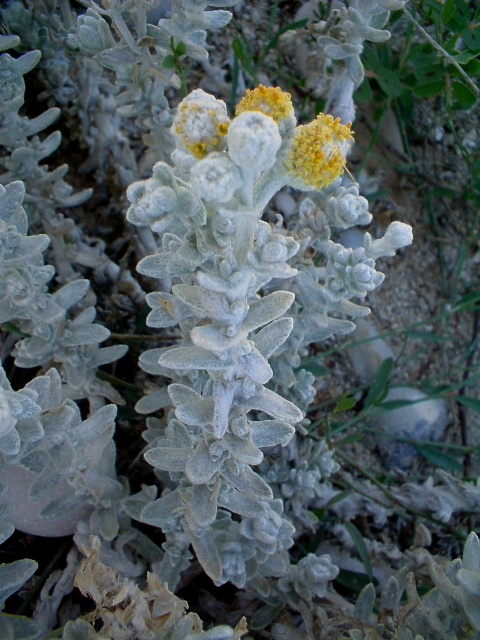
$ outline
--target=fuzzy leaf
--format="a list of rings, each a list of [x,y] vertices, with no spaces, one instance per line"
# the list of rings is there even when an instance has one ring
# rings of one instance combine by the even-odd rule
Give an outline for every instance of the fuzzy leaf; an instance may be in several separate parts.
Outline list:
[[[238,361],[240,365],[244,370],[245,374],[258,384],[266,384],[271,379],[273,372],[267,361],[255,347],[250,353],[239,357]]]
[[[37,563],[35,561],[28,559],[23,559],[7,564],[0,564],[0,608],[3,609],[3,605],[6,599],[20,588],[35,572],[38,567]]]
[[[226,481],[234,487],[240,492],[260,501],[271,500],[273,499],[273,494],[269,485],[257,474],[249,467],[245,466],[240,473],[236,474],[231,472],[228,468],[224,467],[221,472]]]
[[[170,349],[164,352],[159,359],[159,365],[169,368],[184,370],[222,370],[229,366],[233,366],[233,361],[226,361],[220,359],[210,351],[194,346],[188,347],[178,347]]]
[[[183,471],[188,460],[188,459],[192,454],[192,449],[190,448],[162,447],[156,447],[146,452],[144,455],[145,460],[154,467],[163,470],[171,472],[176,472]]]
[[[472,531],[467,538],[464,546],[462,562],[463,564],[463,568],[476,573],[480,575],[480,542],[478,537],[475,532]]]
[[[181,500],[177,490],[175,490],[148,504],[142,510],[140,516],[140,521],[165,530],[169,530],[177,526],[178,517],[183,508]]]
[[[288,423],[275,420],[265,420],[263,421],[257,421],[252,423],[252,439],[254,444],[259,448],[275,446],[278,445],[285,446],[290,442],[296,430]]]
[[[191,519],[195,522],[196,526],[201,527],[208,527],[215,521],[217,513],[217,502],[218,488],[212,490],[204,485],[195,485],[192,489],[192,504],[193,508],[190,514]]]
[[[251,409],[261,410],[276,419],[287,422],[294,423],[298,422],[303,419],[303,414],[293,403],[287,400],[276,393],[268,389],[262,389],[259,393],[246,401]]]
[[[197,485],[205,484],[211,481],[213,477],[220,467],[223,459],[213,460],[207,448],[206,443],[202,441],[197,446],[195,450],[191,455],[185,467],[185,473],[192,484]]]
[[[261,354],[267,359],[275,352],[278,347],[282,345],[289,336],[293,328],[294,323],[293,318],[288,317],[284,317],[276,320],[263,327],[253,338],[256,347]]]
[[[293,302],[295,297],[293,293],[286,291],[276,291],[250,304],[249,312],[241,328],[247,332],[251,331],[264,325],[280,317],[289,309]]]
[[[230,433],[226,433],[223,439],[224,443],[234,458],[243,464],[252,465],[260,464],[263,459],[263,454],[254,444],[252,440],[244,440]]]
[[[222,563],[214,540],[209,532],[206,533],[201,537],[194,534],[191,530],[187,529],[186,532],[190,540],[199,561],[207,575],[215,582],[220,582],[222,575]]]

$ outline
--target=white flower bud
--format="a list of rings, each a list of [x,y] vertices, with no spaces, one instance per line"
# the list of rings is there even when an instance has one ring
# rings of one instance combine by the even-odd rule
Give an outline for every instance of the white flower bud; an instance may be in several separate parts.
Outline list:
[[[198,158],[202,158],[208,153],[225,149],[225,138],[229,125],[229,120],[225,103],[200,89],[196,89],[183,99],[178,106],[172,127],[172,133],[178,148],[191,154]]]
[[[413,234],[411,226],[407,224],[398,221],[394,221],[389,226],[385,234],[385,237],[395,249],[410,245],[413,240]]]
[[[231,199],[235,191],[241,184],[241,178],[239,170],[236,166],[225,153],[213,153],[195,164],[191,171],[190,177],[192,185],[198,194],[206,201],[228,202]]]
[[[256,111],[244,111],[232,121],[227,135],[228,147],[228,153],[235,164],[243,168],[256,172],[263,171],[273,166],[276,154],[280,147],[282,142],[277,125],[271,117]]]

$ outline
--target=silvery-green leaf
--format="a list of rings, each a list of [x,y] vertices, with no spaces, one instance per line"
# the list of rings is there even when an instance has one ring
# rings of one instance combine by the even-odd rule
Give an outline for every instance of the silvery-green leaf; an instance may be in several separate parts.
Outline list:
[[[0,51],[5,51],[9,49],[17,47],[20,43],[20,38],[16,35],[10,35],[2,34],[0,37]]]
[[[128,350],[128,346],[124,345],[111,345],[113,346],[99,348],[93,355],[91,361],[92,366],[98,367],[118,360],[124,356]]]
[[[58,107],[53,107],[48,109],[38,116],[27,120],[25,134],[29,136],[35,135],[52,124],[60,117],[61,111]]]
[[[206,19],[207,23],[207,28],[214,29],[219,29],[225,27],[230,21],[232,16],[231,12],[222,10],[216,10],[214,11],[206,11],[204,15]]]
[[[225,320],[231,318],[231,313],[229,309],[229,305],[225,294],[221,293],[197,286],[179,284],[172,287],[173,293],[185,304],[194,309],[198,317],[210,317],[216,320]]]
[[[171,405],[171,401],[165,388],[155,391],[149,392],[138,401],[135,406],[136,411],[141,414],[147,414],[152,413],[160,409],[162,409]]]
[[[3,605],[6,599],[18,590],[35,572],[38,567],[37,563],[35,561],[28,559],[23,559],[7,564],[0,564],[0,608],[3,609]]]
[[[480,609],[478,600],[478,596],[473,598],[466,598],[464,604],[464,610],[466,614],[471,625],[472,625],[476,632],[480,631]]]
[[[217,504],[218,488],[216,487],[212,490],[204,485],[195,485],[192,489],[192,495],[190,517],[196,527],[208,527],[214,522],[217,514]]]
[[[252,465],[260,464],[263,458],[263,454],[254,444],[252,440],[244,440],[230,433],[226,433],[223,439],[224,444],[231,453],[234,458],[243,464]]]
[[[191,542],[199,561],[207,575],[215,582],[220,582],[222,575],[222,563],[214,540],[211,534],[207,531],[202,537],[195,535],[191,530],[186,529],[186,533]]]
[[[166,494],[159,499],[147,504],[142,510],[140,520],[145,523],[158,527],[166,531],[176,527],[179,516],[183,510],[182,503],[177,489]]]
[[[247,332],[260,327],[276,319],[284,314],[289,308],[293,302],[295,297],[293,293],[286,291],[276,291],[256,301],[251,303],[247,316],[241,328]]]
[[[176,417],[181,421],[189,425],[199,425],[211,424],[213,420],[214,404],[212,398],[204,398],[184,385],[177,384],[173,384],[168,386],[168,392],[176,408]]]
[[[170,348],[161,355],[159,359],[159,364],[164,367],[183,370],[222,370],[229,366],[233,366],[233,361],[226,361],[219,358],[210,351],[194,346],[189,346],[185,347],[178,347]]]
[[[50,465],[45,467],[40,475],[30,487],[29,495],[32,500],[43,498],[54,492],[57,488],[61,480],[61,475],[53,470]]]
[[[24,616],[15,615],[4,613],[0,613],[0,637],[4,640],[40,640],[45,637],[43,628],[34,621]]]
[[[480,574],[480,542],[478,537],[475,532],[472,531],[467,538],[464,547],[462,560],[463,564],[463,568],[478,574]]]
[[[167,347],[152,349],[145,351],[140,355],[139,362],[140,367],[146,372],[153,375],[164,375],[168,377],[172,375],[170,370],[160,366],[158,363],[160,357],[165,351]]]
[[[42,141],[38,147],[37,152],[42,159],[52,154],[60,145],[62,137],[60,131],[54,131],[49,135],[45,138]],[[15,152],[13,152],[12,155],[13,156]]]
[[[470,595],[480,599],[480,578],[480,574],[474,572],[467,569],[462,568],[457,572],[456,576],[457,580],[468,593]],[[480,618],[480,610],[479,612],[479,620]],[[480,604],[480,600],[479,600],[478,604]]]
[[[170,255],[163,253],[157,253],[157,254],[146,256],[138,263],[136,268],[139,273],[154,278],[163,278],[168,276],[169,272],[169,267]]]
[[[285,446],[292,438],[295,432],[295,430],[290,424],[276,420],[266,420],[260,421],[252,422],[252,438],[253,442],[258,448],[269,447],[278,445]]]
[[[291,402],[282,397],[274,391],[267,389],[263,389],[257,394],[247,400],[248,404],[250,408],[262,411],[275,418],[282,421],[287,421],[291,423],[296,423],[303,419],[303,413]]]
[[[115,539],[118,533],[119,525],[116,508],[97,508],[96,515],[101,535],[103,539],[111,541],[111,540]]]
[[[240,515],[247,517],[255,517],[263,514],[263,511],[257,500],[239,492],[239,491],[224,484],[223,485],[218,497],[218,505]]]
[[[228,427],[229,419],[234,399],[236,383],[232,382],[213,382],[213,401],[214,405],[212,425],[213,434],[215,438],[222,438]]]
[[[202,201],[198,198],[188,189],[181,187],[176,189],[179,209],[187,219],[196,225],[201,226],[205,225],[207,217],[206,211]]]
[[[87,292],[90,285],[89,281],[85,279],[81,279],[70,282],[62,287],[52,295],[54,302],[62,308],[67,309],[81,300]]]
[[[20,436],[16,430],[12,429],[11,431],[0,438],[0,451],[6,455],[14,455],[19,453],[21,444]]]
[[[349,75],[353,81],[355,87],[360,86],[363,81],[364,77],[364,68],[360,59],[358,56],[352,56],[346,59],[346,67]]]
[[[255,382],[259,384],[265,384],[269,381],[273,374],[272,370],[268,362],[256,348],[253,348],[250,353],[238,358],[238,362],[243,369],[246,375],[252,379]]]
[[[360,55],[362,51],[363,46],[359,44],[349,43],[343,43],[341,44],[331,44],[327,45],[324,49],[324,55],[325,55],[334,60],[343,60],[351,56],[356,55]]]
[[[269,485],[257,474],[249,467],[245,466],[238,474],[232,473],[226,465],[222,469],[221,474],[225,479],[229,483],[241,493],[243,493],[260,501],[271,500],[273,499],[273,494]]]
[[[76,346],[96,344],[105,340],[110,336],[110,332],[107,328],[97,324],[93,324],[85,326],[77,326],[72,330],[70,335],[65,336],[65,332],[62,338],[62,345],[67,346]]]
[[[17,180],[11,182],[5,186],[0,185],[0,219],[4,220],[8,226],[12,225],[16,227],[19,233],[26,235],[28,228],[28,219],[22,204],[25,193],[25,187],[23,181]]]
[[[401,594],[399,588],[399,584],[394,576],[390,576],[390,577],[385,584],[382,590],[380,604],[380,609],[392,611],[394,616],[396,617],[398,612],[399,603]]]
[[[144,507],[154,501],[157,495],[157,486],[152,486],[142,485],[141,491],[135,494],[133,494],[122,500],[121,504],[129,516],[137,520],[141,520],[141,513]]]
[[[358,596],[355,605],[354,615],[361,621],[368,624],[375,602],[376,594],[374,585],[369,582],[362,590]]]
[[[14,533],[15,527],[9,522],[10,516],[10,506],[6,504],[0,504],[0,545],[6,540]]]
[[[146,295],[146,301],[152,309],[147,318],[147,325],[152,327],[161,328],[169,327],[177,325],[179,321],[191,315],[189,309],[171,294],[165,293],[153,292]]]
[[[62,636],[62,640],[98,640],[98,635],[90,624],[82,618],[75,619],[77,620],[67,622],[63,628]]]
[[[183,471],[186,463],[192,454],[192,450],[190,447],[186,448],[164,447],[154,447],[146,452],[144,455],[145,460],[154,467],[159,469],[171,472],[176,472]]]
[[[37,50],[33,50],[24,54],[18,58],[15,59],[15,71],[22,75],[24,75],[33,69],[38,63],[41,57],[41,52]]]
[[[263,327],[253,338],[256,347],[261,354],[267,359],[273,354],[278,347],[282,345],[289,336],[292,330],[294,322],[292,317],[284,317],[276,320]]]
[[[78,446],[86,446],[92,442],[98,444],[99,439],[103,436],[109,436],[114,431],[114,422],[117,411],[117,407],[112,404],[102,407],[86,420],[82,422],[81,427],[76,429],[75,436],[71,438]]]
[[[232,347],[238,343],[238,342],[244,338],[241,332],[234,336],[230,337],[222,333],[220,329],[212,325],[202,325],[193,328],[190,335],[192,341],[195,345],[204,349],[219,352]]]
[[[194,485],[206,484],[211,481],[213,477],[223,463],[222,457],[216,460],[212,459],[208,450],[206,443],[201,441],[191,455],[185,467],[185,472],[190,482]]]
[[[70,512],[79,508],[86,502],[86,496],[75,495],[73,492],[64,494],[55,499],[46,506],[41,512],[41,517],[50,520],[63,519]]]

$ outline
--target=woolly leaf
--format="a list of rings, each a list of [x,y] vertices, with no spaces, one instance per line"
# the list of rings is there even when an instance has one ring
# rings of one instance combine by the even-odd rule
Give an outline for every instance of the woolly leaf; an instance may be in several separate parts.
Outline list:
[[[35,561],[28,559],[23,559],[7,564],[0,564],[0,608],[3,609],[3,605],[6,599],[20,588],[35,572],[38,567],[37,563]]]
[[[221,458],[216,460],[212,459],[205,442],[200,442],[190,457],[185,467],[185,473],[192,484],[196,485],[205,484],[211,481],[213,477],[220,467],[223,461]]]
[[[257,421],[252,423],[253,428],[252,435],[252,441],[258,448],[269,447],[278,445],[285,446],[292,438],[296,430],[288,423],[275,420],[265,420],[263,421]]]
[[[186,463],[193,451],[189,448],[159,447],[154,447],[146,452],[144,455],[145,460],[154,467],[165,471],[174,472],[183,471]]]
[[[273,496],[272,490],[266,482],[248,466],[246,466],[237,474],[231,472],[228,468],[223,468],[221,473],[225,480],[238,490],[239,492],[247,495],[259,501],[272,500]]]
[[[215,542],[212,537],[208,532],[201,536],[195,535],[191,530],[187,529],[186,532],[190,540],[199,561],[207,575],[215,582],[220,582],[222,575],[222,563]]]
[[[285,317],[276,320],[263,327],[253,338],[256,347],[261,354],[267,359],[285,342],[291,333],[293,326],[293,318]]]
[[[293,303],[295,297],[293,293],[286,291],[276,291],[250,304],[249,312],[241,328],[247,332],[260,327],[276,319],[287,311]]]
[[[296,423],[303,419],[303,414],[293,403],[287,400],[276,393],[268,389],[262,389],[258,394],[248,399],[248,405],[253,409],[263,411],[274,418],[285,422]]]
[[[194,346],[189,347],[179,347],[170,349],[164,352],[159,359],[159,364],[168,368],[188,370],[222,370],[229,366],[233,366],[233,361],[221,360],[210,351]]]

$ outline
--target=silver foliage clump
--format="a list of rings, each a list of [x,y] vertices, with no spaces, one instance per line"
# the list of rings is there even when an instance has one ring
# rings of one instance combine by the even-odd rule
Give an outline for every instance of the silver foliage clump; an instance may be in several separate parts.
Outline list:
[[[343,122],[353,122],[355,114],[355,107],[353,99],[353,91],[360,86],[364,77],[364,70],[361,58],[365,42],[384,42],[390,38],[390,33],[385,27],[389,19],[390,11],[402,9],[408,0],[349,0],[345,2],[341,0],[335,0],[329,4],[326,16],[319,20],[315,10],[315,3],[307,3],[297,13],[297,18],[309,19],[304,36],[299,42],[298,33],[283,36],[286,48],[299,58],[306,57],[306,65],[302,70],[306,78],[307,85],[316,95],[327,98],[326,111],[334,114],[341,118]]]
[[[378,242],[366,236],[364,252],[352,252],[323,239],[327,262],[325,284],[319,284],[317,274],[309,290],[303,283],[309,272],[320,270],[306,257],[294,258],[300,248],[300,228],[289,233],[260,220],[265,205],[282,186],[320,180],[293,163],[297,137],[311,134],[296,126],[288,94],[277,95],[275,103],[269,91],[260,88],[240,104],[238,115],[229,122],[224,103],[197,89],[180,103],[172,129],[178,147],[172,156],[175,166],[157,162],[150,179],[132,184],[126,192],[131,203],[126,219],[162,234],[159,249],[139,262],[138,271],[152,278],[172,280],[171,293],[159,291],[146,296],[152,310],[146,324],[157,329],[180,325],[182,340],[179,346],[149,350],[140,357],[140,366],[148,373],[174,378],[167,395],[154,391],[150,402],[140,402],[141,411],[165,407],[168,418],[165,428],[157,419],[149,419],[147,460],[167,481],[159,499],[152,490],[132,498],[132,507],[141,521],[161,527],[167,538],[159,574],[170,583],[173,566],[178,572],[178,545],[192,546],[205,571],[218,585],[229,580],[241,587],[254,580],[267,593],[267,578],[284,576],[289,570],[288,548],[292,545],[295,529],[284,515],[283,501],[252,467],[263,464],[263,448],[288,445],[294,433],[294,426],[302,421],[310,396],[301,410],[286,397],[296,381],[292,349],[289,345],[291,379],[282,385],[282,376],[273,380],[276,356],[286,358],[284,348],[292,335],[295,350],[336,332],[352,330],[354,325],[327,315],[330,309],[355,314],[357,308],[346,299],[363,296],[384,278],[372,269],[378,255],[389,255],[412,240],[406,224],[400,238],[390,231]],[[369,216],[361,207],[363,200],[344,189],[338,195],[352,195],[350,220],[352,224]],[[340,150],[348,129],[328,120]],[[300,300],[294,317],[285,316],[296,298]],[[279,115],[273,107],[282,99],[285,109]],[[259,99],[260,108],[250,108],[250,100]],[[314,315],[319,318],[317,331],[311,329]],[[301,212],[298,227],[308,228]],[[267,475],[271,480],[275,466],[267,467]],[[285,481],[279,468],[275,482]],[[302,322],[302,307],[311,320]],[[302,300],[302,286],[310,304]]]
[[[107,3],[93,0],[81,0],[86,12],[77,14],[67,3],[57,0],[40,0],[27,7],[15,0],[6,7],[4,18],[11,30],[22,38],[27,46],[40,49],[44,59],[41,63],[52,95],[72,116],[80,120],[81,143],[91,149],[84,169],[97,171],[99,177],[104,177],[107,166],[115,167],[116,178],[124,188],[142,174],[149,171],[154,159],[166,157],[171,149],[171,138],[167,132],[172,120],[172,112],[166,93],[170,89],[180,89],[182,81],[175,67],[164,63],[180,45],[179,59],[184,67],[190,61],[202,61],[208,58],[206,31],[223,27],[231,20],[231,13],[220,8],[234,5],[238,0],[185,0],[172,2],[170,8],[161,0],[135,0],[131,2],[113,0]]]
[[[469,536],[462,559],[430,570],[436,588],[420,599],[411,575],[382,572],[381,616],[375,619],[373,586],[364,589],[354,610],[331,586],[352,546],[345,523],[363,513],[381,528],[400,505],[420,509],[447,523],[455,511],[478,511],[478,488],[440,471],[440,482],[408,483],[390,489],[389,498],[370,482],[357,479],[355,493],[338,490],[334,479],[353,482],[343,470],[329,442],[317,436],[306,414],[316,392],[314,375],[301,366],[315,343],[353,331],[356,319],[370,313],[363,300],[384,281],[375,261],[411,243],[410,227],[395,221],[378,240],[365,233],[362,247],[350,250],[335,241],[335,231],[368,224],[372,217],[356,183],[341,176],[351,141],[351,130],[327,114],[298,128],[289,95],[274,86],[247,92],[231,118],[223,102],[197,88],[172,109],[177,90],[186,92],[184,72],[190,60],[207,64],[207,30],[224,28],[234,0],[172,0],[170,9],[158,0],[80,0],[75,11],[67,0],[10,1],[2,16],[8,29],[20,35],[0,36],[0,51],[18,50],[0,55],[0,328],[0,541],[6,541],[16,529],[35,535],[75,537],[64,569],[54,571],[41,588],[32,619],[0,613],[0,637],[44,639],[57,624],[61,601],[75,586],[95,603],[95,615],[66,621],[53,634],[66,640],[105,638],[147,640],[236,640],[247,633],[245,619],[207,629],[172,591],[201,567],[217,586],[229,582],[242,590],[236,596],[262,603],[250,620],[252,630],[271,626],[272,638],[389,637],[394,629],[402,640],[436,637],[460,638],[463,628],[478,632],[478,538]],[[126,265],[112,260],[105,241],[90,238],[63,210],[86,203],[92,189],[76,192],[66,180],[67,164],[52,170],[45,162],[60,146],[60,132],[44,133],[61,114],[55,105],[31,119],[24,115],[25,75],[35,67],[45,90],[38,98],[59,105],[89,155],[81,170],[94,172],[99,188],[107,176],[118,188],[108,211],[117,213],[126,188],[127,220],[135,226],[138,270],[152,289],[145,298],[151,310],[146,323],[175,344],[146,350],[138,361],[143,372],[154,377],[135,409],[147,415],[144,456],[158,481],[129,494],[128,479],[117,475],[114,436],[117,407],[125,402],[113,385],[98,377],[98,368],[124,356],[124,345],[101,347],[111,331],[95,321],[97,300],[89,283],[126,292],[130,311],[146,296]],[[403,7],[402,0],[330,2],[331,14],[307,27],[317,51],[316,90],[327,99],[327,109],[346,122],[353,119],[352,91],[362,81],[362,43],[386,41],[388,12]],[[34,575],[37,563],[27,559],[0,566],[0,607]],[[331,532],[338,542],[298,558],[302,534],[316,532],[319,512],[328,512],[337,520]],[[303,191],[295,215],[270,223],[264,213],[272,197],[284,186]],[[160,528],[161,549],[132,519]],[[417,549],[405,554],[411,564],[433,560]],[[29,382],[8,381],[13,366],[23,370]],[[369,553],[383,552],[379,542],[362,540]],[[346,620],[331,613],[328,603],[351,613]],[[123,299],[113,293],[111,310]],[[405,589],[409,603],[399,603]]]

